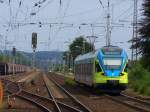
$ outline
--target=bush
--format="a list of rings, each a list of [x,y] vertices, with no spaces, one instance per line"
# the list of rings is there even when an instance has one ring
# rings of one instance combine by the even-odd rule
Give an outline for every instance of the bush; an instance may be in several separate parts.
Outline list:
[[[150,57],[146,56],[148,57],[144,56],[146,57],[142,57],[140,60],[140,62],[144,68],[150,71]]]
[[[150,87],[147,87],[144,94],[148,96],[150,96]]]
[[[129,72],[129,87],[133,88],[133,90],[142,94],[146,95],[150,95],[150,87],[149,89],[150,81],[150,72],[147,70],[138,62],[138,64],[137,62]]]
[[[143,74],[146,74],[147,71],[144,69],[140,63],[136,63],[138,64],[135,64],[131,70],[129,72],[130,75],[128,76],[132,79],[135,80],[139,79],[143,77]]]
[[[65,78],[65,84],[70,85],[72,86],[76,84],[77,83],[73,80],[68,78]]]

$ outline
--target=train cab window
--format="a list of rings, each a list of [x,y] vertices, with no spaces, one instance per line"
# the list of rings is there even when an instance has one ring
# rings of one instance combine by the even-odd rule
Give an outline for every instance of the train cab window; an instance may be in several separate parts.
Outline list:
[[[98,62],[95,63],[95,68],[96,70],[94,71],[98,72],[102,72],[102,70]]]

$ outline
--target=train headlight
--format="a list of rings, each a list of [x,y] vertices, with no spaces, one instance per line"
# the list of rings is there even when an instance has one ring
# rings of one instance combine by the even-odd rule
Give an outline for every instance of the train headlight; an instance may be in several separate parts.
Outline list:
[[[120,76],[123,76],[124,74],[125,73],[120,73]]]
[[[104,75],[106,74],[102,73],[103,76],[106,76]]]

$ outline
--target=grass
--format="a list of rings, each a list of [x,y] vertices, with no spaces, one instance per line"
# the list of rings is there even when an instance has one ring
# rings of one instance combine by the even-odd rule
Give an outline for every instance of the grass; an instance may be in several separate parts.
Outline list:
[[[72,79],[65,77],[65,84],[68,85],[72,86],[76,85],[76,82]]]
[[[132,68],[131,70],[130,68],[129,75],[129,87],[133,89],[134,91],[147,96],[150,96],[150,71],[149,71],[146,69],[139,63],[139,62],[135,64]]]

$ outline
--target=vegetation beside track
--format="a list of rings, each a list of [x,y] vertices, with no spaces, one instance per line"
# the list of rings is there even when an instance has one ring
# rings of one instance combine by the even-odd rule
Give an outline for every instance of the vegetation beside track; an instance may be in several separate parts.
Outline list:
[[[66,85],[72,86],[76,85],[76,82],[75,82],[73,73],[69,73],[59,72],[54,72],[55,74],[65,77],[64,81]],[[65,75],[64,76],[64,74],[65,74]]]
[[[15,62],[16,64],[24,64],[24,65],[30,65],[31,61],[29,58],[24,55],[23,54],[18,52],[16,53],[16,56],[15,56]],[[12,55],[10,55],[10,53],[9,53],[9,55],[8,54],[0,54],[0,62],[10,62],[11,63],[13,61],[13,56]],[[9,51],[10,52],[10,51]]]
[[[150,32],[150,24],[146,24],[150,22],[150,0],[144,0],[142,4],[142,14],[143,18],[140,21],[140,29],[139,27],[138,32],[139,36],[136,38],[134,38],[131,40],[132,44],[131,48],[137,51],[135,54],[141,56],[139,57],[143,57],[131,68],[129,76],[130,76],[130,87],[134,89],[134,91],[136,91],[142,94],[150,96]]]
[[[73,79],[66,77],[65,78],[65,84],[70,85],[72,86],[76,84],[76,83]]]
[[[129,87],[133,89],[134,91],[147,96],[150,96],[150,71],[149,69],[144,67],[143,63],[144,63],[142,59],[141,61],[137,62],[129,71]]]

